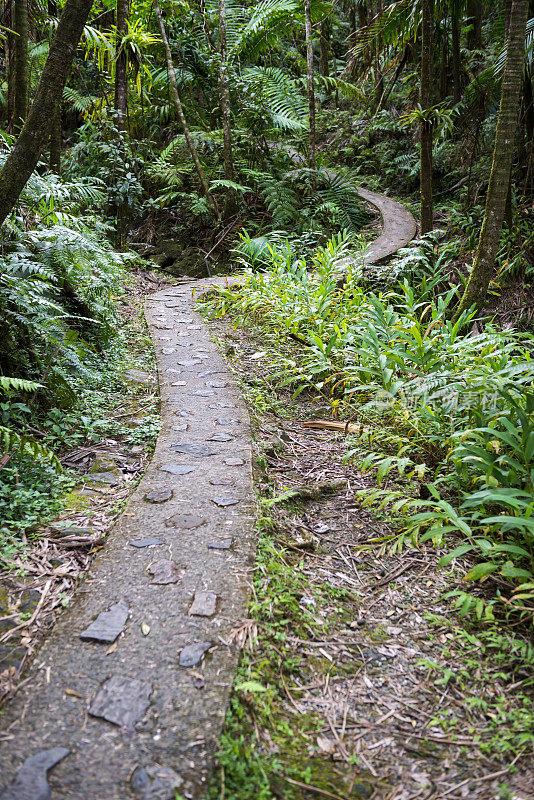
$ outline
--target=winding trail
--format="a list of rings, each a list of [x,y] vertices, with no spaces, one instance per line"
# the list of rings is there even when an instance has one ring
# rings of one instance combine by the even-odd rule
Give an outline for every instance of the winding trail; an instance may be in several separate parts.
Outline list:
[[[255,546],[249,414],[224,362],[194,306],[194,295],[213,284],[225,285],[225,277],[165,289],[147,300],[147,317],[157,353],[163,425],[151,464],[74,599],[37,654],[24,684],[2,714],[0,738],[0,800],[47,800],[49,796],[63,800],[174,800],[176,790],[186,798],[203,798],[218,745],[239,651],[233,643],[246,617]],[[361,197],[378,208],[383,218],[383,232],[364,255],[367,265],[378,262],[409,242],[415,232],[414,218],[399,202],[359,188]]]
[[[187,799],[203,796],[220,734],[237,659],[238,650],[228,644],[233,632],[246,616],[254,548],[250,430],[248,414],[224,362],[194,306],[191,287],[173,287],[148,298],[147,315],[157,352],[163,423],[153,460],[68,610],[64,613],[35,659],[27,680],[2,714],[0,760],[0,800],[45,800],[43,763],[29,764],[26,788],[10,784],[26,758],[59,747],[70,751],[48,774],[53,797],[68,800],[174,799],[176,787]],[[98,617],[99,629],[85,630]],[[209,282],[194,283],[196,293]],[[112,608],[106,619],[98,615]]]
[[[364,264],[370,265],[379,263],[392,256],[400,249],[408,245],[415,235],[417,228],[415,219],[409,210],[401,203],[384,195],[359,187],[355,187],[360,197],[378,210],[382,219],[382,230],[379,236],[370,243],[363,257]]]

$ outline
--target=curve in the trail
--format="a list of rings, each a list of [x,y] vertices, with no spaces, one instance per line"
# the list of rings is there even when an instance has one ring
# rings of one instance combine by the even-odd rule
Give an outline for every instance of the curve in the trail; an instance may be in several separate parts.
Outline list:
[[[68,610],[64,613],[36,657],[27,680],[1,716],[0,730],[0,800],[41,800],[47,796],[46,773],[53,798],[68,800],[174,799],[176,790],[186,798],[203,797],[218,743],[238,656],[231,635],[246,617],[255,544],[249,418],[240,393],[194,305],[193,295],[213,281],[169,288],[147,299],[147,317],[156,349],[160,382],[163,426],[151,464]]]
[[[400,202],[381,194],[359,187],[355,187],[360,197],[378,210],[382,219],[382,229],[380,235],[370,243],[363,256],[363,262],[369,265],[377,264],[392,256],[400,249],[407,246],[416,234],[417,227],[415,219],[409,210]]]
[[[351,186],[364,201],[373,206],[380,213],[382,228],[380,235],[369,244],[361,257],[357,260],[353,257],[346,257],[337,262],[340,267],[348,266],[351,262],[370,266],[379,263],[392,256],[400,249],[406,246],[415,236],[417,229],[416,220],[409,210],[400,202],[380,193],[356,186]],[[306,158],[294,148],[288,147],[283,149],[290,157],[295,164],[306,165]],[[333,170],[327,169],[323,171],[331,180],[339,178],[339,174]]]

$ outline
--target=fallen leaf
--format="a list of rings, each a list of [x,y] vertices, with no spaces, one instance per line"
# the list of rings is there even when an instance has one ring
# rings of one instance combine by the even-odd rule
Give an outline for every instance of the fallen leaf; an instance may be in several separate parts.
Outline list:
[[[67,695],[82,699],[83,699],[83,695],[75,691],[68,688],[64,690]]]
[[[318,420],[301,421],[301,426],[316,429],[323,429],[338,430],[347,433],[357,433],[361,426],[347,422],[343,422],[339,421],[318,419]]]

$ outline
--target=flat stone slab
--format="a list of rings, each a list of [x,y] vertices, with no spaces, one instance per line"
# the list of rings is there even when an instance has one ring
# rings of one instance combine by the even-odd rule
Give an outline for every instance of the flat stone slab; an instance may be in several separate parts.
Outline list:
[[[146,537],[148,538],[139,539],[130,541],[129,544],[135,548],[141,549],[152,546],[158,546],[163,544],[163,541],[154,537]]]
[[[155,343],[162,418],[162,424],[151,463],[112,528],[74,597],[44,641],[23,682],[0,716],[0,792],[12,786],[24,760],[46,749],[69,747],[70,755],[58,763],[47,778],[54,800],[174,800],[175,793],[191,800],[204,800],[215,759],[238,656],[237,649],[223,646],[247,612],[255,544],[249,417],[237,386],[197,309],[191,291],[198,297],[213,281],[190,283],[185,288],[167,287],[147,301],[146,316]],[[121,633],[112,641],[83,640],[79,638],[121,599],[130,611]],[[240,419],[238,453],[234,442],[208,442],[215,432],[232,434],[216,422],[224,416]],[[230,508],[217,507],[211,499],[234,493],[241,501]],[[165,308],[167,302],[181,302],[178,315]],[[192,453],[170,449],[174,444],[194,446]],[[206,379],[228,383],[226,387],[205,387]],[[223,463],[230,457],[239,457],[234,467]],[[177,359],[195,362],[188,367],[177,363]],[[16,800],[28,800],[17,788]],[[189,323],[200,326],[195,332],[187,330]],[[120,627],[115,630],[103,634],[106,640]],[[226,277],[215,282],[226,286]],[[176,343],[192,345],[185,350]]]
[[[169,473],[173,475],[181,476],[190,474],[195,471],[198,467],[191,465],[165,464],[159,468],[161,471]]]
[[[56,747],[49,750],[39,752],[27,758],[19,769],[13,782],[0,793],[0,800],[49,800],[51,793],[47,778],[47,773],[68,755],[70,751],[63,747]]]
[[[132,775],[130,782],[136,797],[140,798],[140,800],[175,800],[178,791],[185,781],[178,774],[171,769],[157,765],[141,766],[136,767]]]
[[[188,613],[193,616],[211,617],[216,613],[217,605],[217,594],[210,591],[196,591],[193,602]]]
[[[223,508],[235,505],[240,502],[238,499],[229,497],[214,497],[216,498],[211,498],[213,503],[218,506]]]
[[[111,676],[99,689],[89,705],[88,712],[92,717],[99,717],[113,724],[126,729],[132,729],[136,723],[144,717],[150,703],[150,697],[152,693],[152,687],[150,683],[135,679],[131,679],[119,676]]]
[[[179,665],[186,668],[197,666],[202,660],[206,652],[212,647],[212,643],[208,641],[199,641],[186,645],[179,654]]]
[[[128,606],[122,600],[111,606],[108,610],[100,613],[94,622],[93,622],[80,634],[80,638],[84,641],[96,641],[104,643],[113,643],[122,632],[128,618],[129,612]]]
[[[169,448],[175,452],[190,455],[197,458],[205,457],[209,457],[217,454],[217,452],[211,448],[204,445],[187,442],[182,443],[172,443]]]
[[[206,519],[199,515],[178,513],[165,520],[164,524],[168,527],[178,528],[185,530],[192,530],[198,528],[206,523]]]
[[[175,562],[163,559],[152,564],[147,568],[148,572],[152,574],[153,577],[151,581],[151,585],[164,585],[177,583],[181,580],[186,571]]]
[[[162,488],[153,490],[144,495],[144,500],[150,503],[157,504],[166,502],[172,498],[174,493],[171,489]]]
[[[220,550],[229,550],[232,546],[232,537],[227,537],[209,543],[208,546],[209,549]]]
[[[229,434],[223,433],[217,433],[209,437],[207,441],[221,442],[225,442],[232,441],[235,437]]]

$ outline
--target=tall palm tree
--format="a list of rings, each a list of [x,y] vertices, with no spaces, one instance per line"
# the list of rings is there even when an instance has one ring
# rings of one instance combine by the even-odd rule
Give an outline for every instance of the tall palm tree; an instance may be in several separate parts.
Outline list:
[[[484,303],[493,272],[503,226],[513,157],[515,148],[515,136],[518,120],[519,102],[524,63],[525,37],[529,0],[512,0],[507,31],[507,54],[501,92],[501,99],[494,145],[492,166],[486,200],[485,212],[477,248],[469,280],[456,313],[457,318],[474,305],[480,309]]]
[[[307,85],[309,109],[309,165],[311,169],[315,171],[316,167],[316,138],[315,105],[314,71],[313,56],[313,47],[311,11],[311,4],[310,0],[304,0],[305,24],[306,41],[307,63]]]
[[[433,212],[432,187],[433,155],[432,151],[433,141],[433,125],[429,115],[429,110],[432,106],[433,86],[433,40],[434,18],[434,0],[422,0],[422,44],[420,90],[420,103],[422,111],[420,127],[420,186],[421,208],[421,233],[425,234],[433,229]]]

